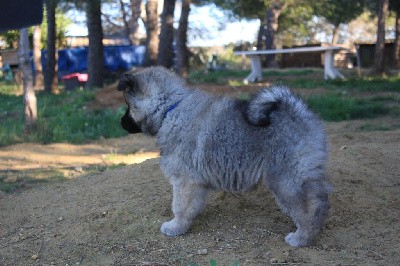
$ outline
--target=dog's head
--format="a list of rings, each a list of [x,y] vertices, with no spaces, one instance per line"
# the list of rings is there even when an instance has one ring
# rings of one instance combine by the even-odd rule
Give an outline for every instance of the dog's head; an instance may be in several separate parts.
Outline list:
[[[118,86],[118,90],[124,92],[125,100],[129,108],[121,119],[121,126],[130,133],[135,133],[142,132],[151,135],[156,135],[169,108],[176,102],[182,99],[181,95],[184,88],[183,81],[176,75],[170,71],[162,67],[151,67],[134,74],[125,74],[119,82]]]

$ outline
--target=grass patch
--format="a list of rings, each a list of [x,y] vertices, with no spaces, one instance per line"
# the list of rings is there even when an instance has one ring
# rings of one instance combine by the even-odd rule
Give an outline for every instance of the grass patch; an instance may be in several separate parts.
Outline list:
[[[243,85],[242,80],[237,82],[234,80],[240,79],[244,79],[250,74],[250,70],[232,70],[210,71],[197,70],[191,72],[189,76],[189,81],[196,84],[205,83],[224,84],[228,84],[235,83],[231,85],[233,86]],[[272,77],[270,76],[279,77],[300,76],[304,76],[321,72],[320,70],[312,69],[292,69],[288,70],[263,70],[263,76],[266,77]]]
[[[356,99],[351,97],[343,96],[335,94],[327,94],[325,95],[317,95],[308,97],[307,101],[311,109],[312,109],[320,115],[323,120],[330,121],[338,121],[355,119],[368,118],[372,118],[388,114],[390,109],[382,103],[368,100]]]
[[[343,88],[343,87],[350,91],[358,91],[375,92],[392,91],[396,92],[400,92],[400,77],[393,76],[391,77],[387,77],[381,78],[373,77],[357,78],[345,80],[331,80],[327,83],[330,85]]]
[[[91,165],[84,167],[85,174],[86,173],[92,173],[103,172],[107,170],[114,169],[118,169],[118,168],[127,166],[127,164],[121,163],[117,164],[113,164],[105,165],[104,164],[100,165]]]
[[[341,79],[329,80],[322,80],[316,79],[304,78],[293,80],[281,81],[286,85],[292,88],[303,88],[307,89],[320,88],[325,88],[333,90],[342,90],[358,92],[400,92],[400,77],[387,77],[385,78],[367,77],[364,78],[354,78],[342,80]]]
[[[382,125],[370,124],[367,124],[360,126],[358,129],[362,131],[387,131],[396,130],[400,128],[400,124],[396,124],[387,126]]]
[[[318,79],[310,79],[300,78],[302,79],[290,80],[280,80],[280,83],[290,88],[305,89],[328,88],[327,87],[327,82],[330,82]]]
[[[1,82],[0,83],[0,91],[2,94],[9,95],[16,95],[14,94],[18,93],[19,89],[17,85],[17,84],[11,82],[7,82],[3,81]]]
[[[7,193],[11,193],[35,186],[39,184],[48,184],[46,183],[65,181],[69,180],[74,179],[79,176],[95,173],[103,172],[110,169],[115,169],[126,166],[126,164],[120,163],[121,164],[109,165],[102,164],[96,165],[90,165],[83,167],[80,171],[74,167],[58,168],[46,168],[25,170],[9,171],[0,171],[0,191]]]
[[[278,77],[297,76],[305,76],[313,74],[322,73],[323,73],[322,70],[314,69],[290,69],[288,70],[263,70],[262,72],[264,77],[274,76]]]
[[[239,70],[228,70],[214,71],[210,71],[206,72],[202,70],[197,70],[199,71],[192,71],[189,75],[188,80],[193,83],[197,84],[204,83],[225,84],[229,78],[245,78],[250,72],[249,70],[245,71]]]
[[[244,86],[245,84],[243,80],[236,80],[238,79],[234,80],[230,79],[228,81],[228,85],[234,87],[240,86]]]
[[[4,174],[0,175],[0,191],[7,193],[11,193],[16,191],[22,188],[30,187],[35,185],[38,184],[46,183],[50,181],[58,181],[65,180],[64,175],[63,177],[61,173],[54,173],[50,178],[44,179],[40,178],[40,179],[34,177],[35,173],[25,174],[27,173],[7,173],[9,174]]]
[[[4,146],[21,142],[31,142],[48,143],[57,142],[82,143],[102,137],[106,138],[119,137],[126,134],[119,125],[120,117],[124,114],[124,110],[121,108],[115,111],[111,109],[87,110],[86,105],[94,99],[94,91],[81,91],[65,92],[58,95],[49,94],[44,92],[37,94],[38,124],[34,132],[28,136],[24,133],[23,100],[22,96],[15,96],[2,93],[3,89],[2,85],[0,84],[0,117],[0,121],[2,125],[0,128],[0,146]]]

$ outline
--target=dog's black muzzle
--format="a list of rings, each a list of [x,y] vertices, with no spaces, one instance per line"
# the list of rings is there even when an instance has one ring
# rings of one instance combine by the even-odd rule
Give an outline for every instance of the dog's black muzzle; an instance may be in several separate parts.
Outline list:
[[[121,126],[128,132],[132,134],[139,133],[143,132],[142,131],[140,127],[129,115],[129,107],[121,119]]]

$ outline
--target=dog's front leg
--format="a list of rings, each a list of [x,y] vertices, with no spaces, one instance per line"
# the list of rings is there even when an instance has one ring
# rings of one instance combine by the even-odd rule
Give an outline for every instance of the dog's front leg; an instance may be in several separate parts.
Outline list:
[[[170,181],[173,187],[173,195],[172,210],[175,217],[171,221],[163,223],[161,227],[161,232],[169,236],[175,236],[185,234],[188,230],[193,220],[204,208],[206,201],[207,195],[207,191],[204,186],[193,181],[189,179],[175,179]]]

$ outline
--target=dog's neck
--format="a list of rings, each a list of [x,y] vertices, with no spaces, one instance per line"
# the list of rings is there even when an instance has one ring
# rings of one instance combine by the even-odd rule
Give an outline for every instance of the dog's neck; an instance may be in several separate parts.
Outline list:
[[[164,119],[166,118],[167,114],[173,110],[178,106],[181,101],[181,100],[177,102],[172,105],[168,108],[164,114]]]

